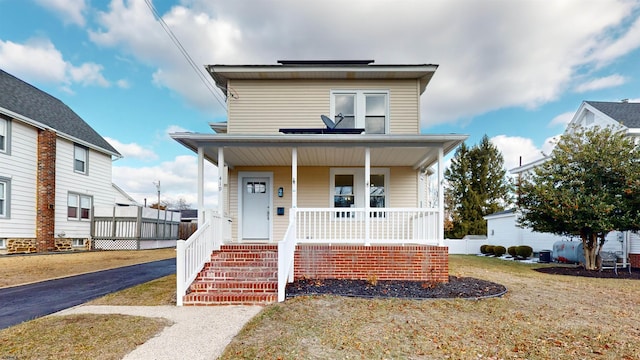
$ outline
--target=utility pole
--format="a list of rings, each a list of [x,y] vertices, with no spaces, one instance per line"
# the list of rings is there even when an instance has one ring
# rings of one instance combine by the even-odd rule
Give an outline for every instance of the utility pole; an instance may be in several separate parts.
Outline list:
[[[160,207],[160,199],[161,191],[160,180],[158,180],[156,184],[156,182],[153,182],[157,189],[158,200],[157,203],[157,212],[156,231],[156,241],[159,237],[159,227]]]

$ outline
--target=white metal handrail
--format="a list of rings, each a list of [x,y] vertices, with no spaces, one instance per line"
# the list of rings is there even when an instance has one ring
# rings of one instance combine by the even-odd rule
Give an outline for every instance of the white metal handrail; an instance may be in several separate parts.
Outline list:
[[[364,243],[405,244],[409,243],[422,244],[439,244],[438,234],[439,218],[438,208],[370,208],[367,213],[364,208],[297,208],[296,213],[296,237],[298,243]]]
[[[286,284],[293,281],[294,273],[294,267],[296,243],[296,209],[291,209],[290,214],[290,222],[288,228],[282,241],[278,242],[278,301],[281,302],[285,300],[285,294]]]
[[[186,240],[181,240],[177,241],[176,268],[176,278],[177,306],[183,306],[183,297],[191,283],[193,282],[204,265],[211,257],[213,250],[219,250],[230,230],[230,219],[222,216],[213,210],[209,210],[205,212],[205,221],[203,225]]]

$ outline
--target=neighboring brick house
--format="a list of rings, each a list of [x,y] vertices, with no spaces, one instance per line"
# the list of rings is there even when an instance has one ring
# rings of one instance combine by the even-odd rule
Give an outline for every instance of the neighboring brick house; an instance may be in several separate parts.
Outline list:
[[[112,186],[112,159],[122,157],[110,144],[66,105],[58,99],[0,69],[0,253],[26,253],[86,249],[90,247],[91,212],[94,205],[104,205],[113,206],[115,198]]]
[[[278,260],[285,268],[275,269],[280,279],[288,274],[297,277],[338,277],[448,281],[447,247],[443,245],[443,214],[442,185],[443,157],[466,139],[467,135],[447,134],[420,134],[420,99],[438,66],[426,64],[377,65],[370,61],[281,61],[276,65],[213,65],[206,68],[227,99],[228,121],[210,125],[216,133],[177,133],[170,136],[199,155],[199,210],[203,210],[203,163],[205,159],[219,167],[218,214],[222,216],[213,228],[221,228],[219,242],[226,244],[222,251],[252,251],[261,248],[273,252],[277,242],[279,251]],[[191,286],[191,293],[184,298],[187,304],[220,303],[256,303],[272,301],[273,283],[260,276],[275,271],[271,268],[257,273],[231,271],[256,280],[252,288],[246,289],[247,281],[233,285],[205,279],[219,270],[208,268],[199,273],[202,281]],[[430,199],[426,184],[428,175],[438,176],[439,199]],[[249,255],[264,259],[274,265],[274,255]],[[197,235],[206,237],[206,226],[200,226]],[[280,301],[283,297],[281,280],[278,286]],[[229,295],[229,286],[236,289],[236,294]],[[178,284],[179,305],[183,294]],[[437,173],[428,169],[437,164]],[[215,257],[234,257],[216,253]],[[194,275],[188,273],[186,283]]]

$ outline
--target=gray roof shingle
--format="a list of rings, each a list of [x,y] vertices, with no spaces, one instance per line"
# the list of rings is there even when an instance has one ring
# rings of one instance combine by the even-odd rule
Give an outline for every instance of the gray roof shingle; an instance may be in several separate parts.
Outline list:
[[[120,156],[119,152],[114,148],[99,134],[70,108],[60,100],[0,69],[0,107],[33,120],[53,129],[60,134],[64,134],[83,141],[113,155]]]
[[[587,101],[585,102],[628,128],[640,128],[640,103],[620,102],[609,102]]]

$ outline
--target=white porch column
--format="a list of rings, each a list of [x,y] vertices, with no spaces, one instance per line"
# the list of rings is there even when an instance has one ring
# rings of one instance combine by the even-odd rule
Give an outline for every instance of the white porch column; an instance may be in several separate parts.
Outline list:
[[[438,150],[438,173],[437,177],[438,185],[438,211],[439,215],[438,230],[438,245],[443,247],[444,243],[444,180],[444,171],[443,167],[444,163],[443,158],[443,149],[441,146]]]
[[[198,227],[201,228],[204,223],[204,147],[198,147],[198,158],[197,162],[198,164],[197,187],[197,198],[198,220]]]
[[[219,184],[218,193],[218,210],[221,220],[218,224],[225,224],[224,218],[225,212],[225,192],[224,188],[225,172],[224,147],[218,147],[218,186]],[[218,238],[223,245],[225,243],[224,234],[225,230],[225,226],[218,226],[218,229],[214,229],[217,233]]]
[[[292,148],[292,162],[291,189],[291,208],[293,209],[297,208],[297,148]]]
[[[365,150],[365,175],[364,173],[365,181],[365,186],[364,190],[365,194],[365,202],[364,206],[365,212],[364,211],[365,220],[364,218],[365,228],[365,246],[370,246],[370,148],[366,147]]]

